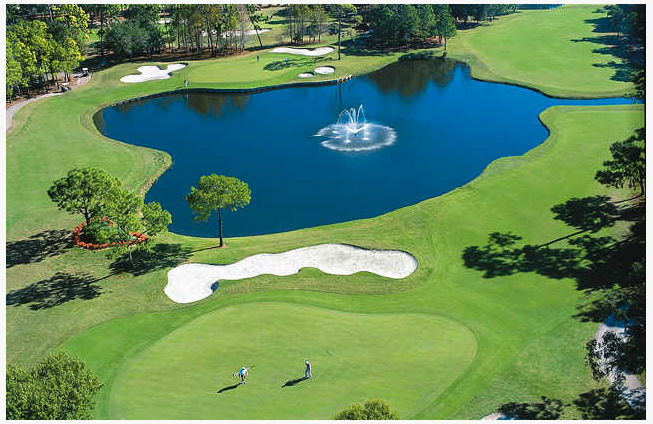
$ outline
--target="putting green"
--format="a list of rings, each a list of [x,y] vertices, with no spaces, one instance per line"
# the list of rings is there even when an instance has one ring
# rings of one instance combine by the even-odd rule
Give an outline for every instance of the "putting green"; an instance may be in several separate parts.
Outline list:
[[[126,359],[110,391],[109,419],[332,419],[337,412],[353,402],[361,402],[371,397],[386,398],[403,419],[421,411],[465,370],[475,356],[476,342],[471,332],[460,324],[442,317],[419,314],[372,315],[341,312],[319,308],[277,303],[254,303],[224,308],[202,316],[173,331],[133,357]],[[238,381],[231,376],[241,365],[254,365],[246,385],[228,389]],[[283,388],[285,382],[302,377],[304,358],[309,358],[314,367],[314,378]]]

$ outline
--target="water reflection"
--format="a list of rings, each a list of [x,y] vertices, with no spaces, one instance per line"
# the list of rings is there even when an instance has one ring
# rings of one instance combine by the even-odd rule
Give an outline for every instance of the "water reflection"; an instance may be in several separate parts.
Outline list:
[[[185,97],[186,104],[189,108],[205,118],[210,117],[222,117],[236,111],[242,112],[249,103],[252,95],[246,94],[196,93],[191,93]]]
[[[417,60],[397,62],[387,66],[378,71],[368,75],[367,79],[374,83],[384,94],[390,94],[396,92],[402,97],[409,98],[424,91],[428,86],[429,82],[434,83],[437,87],[444,88],[453,80],[455,71],[458,66],[464,66],[462,63],[447,59],[431,59],[429,60]]]

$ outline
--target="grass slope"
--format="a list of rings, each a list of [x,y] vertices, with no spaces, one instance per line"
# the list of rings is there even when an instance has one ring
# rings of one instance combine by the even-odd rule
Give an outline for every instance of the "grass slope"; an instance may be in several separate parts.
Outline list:
[[[109,417],[110,393],[124,365],[182,325],[223,307],[258,302],[290,303],[356,314],[421,314],[446,318],[470,330],[478,344],[475,358],[440,395],[423,399],[423,410],[415,418],[481,417],[505,402],[527,400],[540,394],[564,399],[595,386],[583,364],[581,344],[590,337],[595,328],[572,318],[583,297],[570,280],[552,280],[535,274],[521,274],[489,280],[462,265],[461,254],[464,247],[483,244],[491,231],[512,231],[524,237],[524,243],[544,242],[572,232],[550,216],[549,207],[565,200],[604,191],[591,177],[604,159],[612,142],[625,139],[644,122],[642,106],[549,109],[541,117],[552,133],[546,143],[521,157],[498,160],[479,179],[446,195],[372,219],[361,220],[279,234],[229,240],[229,249],[210,249],[217,241],[170,234],[162,239],[168,250],[146,267],[133,271],[123,271],[101,253],[72,249],[60,240],[81,219],[58,211],[46,195],[48,186],[73,166],[98,166],[123,179],[130,188],[140,188],[171,164],[167,154],[106,139],[93,127],[92,116],[103,104],[180,87],[184,78],[196,68],[210,86],[254,86],[293,81],[294,71],[268,77],[262,67],[280,55],[262,55],[261,64],[251,61],[252,55],[199,63],[195,62],[169,79],[131,85],[118,83],[119,78],[134,71],[140,64],[123,64],[95,74],[91,83],[68,94],[27,105],[14,117],[14,129],[7,137],[7,244],[7,361],[30,364],[72,337],[97,337],[98,345],[68,342],[69,349],[81,355],[106,382],[97,416]],[[421,264],[413,276],[397,282],[366,273],[343,277],[308,269],[290,277],[261,276],[245,281],[225,282],[215,295],[189,307],[172,303],[163,293],[168,268],[185,261],[225,264],[262,251],[274,253],[321,242],[340,242],[378,248],[399,248],[412,252]],[[336,64],[336,72],[361,73],[397,59],[395,54],[362,55],[348,61],[351,70]],[[545,358],[546,348],[560,342],[561,358]],[[420,332],[420,340],[435,337],[429,331]],[[475,32],[469,31],[456,36],[461,41]],[[100,334],[111,327],[124,331]],[[554,66],[543,57],[542,68]],[[572,74],[566,87],[573,87]]]
[[[472,30],[463,31],[451,40],[449,48],[452,57],[468,62],[471,66],[473,76],[480,79],[521,85],[538,90],[550,96],[581,98],[618,97],[633,91],[633,85],[621,76],[625,60],[615,56],[619,50],[613,45],[616,34],[607,29],[606,14],[601,5],[567,5],[558,8],[542,11],[524,11],[504,17],[491,24]]]

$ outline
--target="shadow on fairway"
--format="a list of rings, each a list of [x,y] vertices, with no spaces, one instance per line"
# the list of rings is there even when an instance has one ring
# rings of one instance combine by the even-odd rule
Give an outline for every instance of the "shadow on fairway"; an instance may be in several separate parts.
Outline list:
[[[25,239],[16,241],[6,242],[6,269],[21,264],[28,264],[42,261],[47,258],[51,257],[64,253],[73,246],[70,236],[70,230],[59,229],[57,230],[48,230],[32,235]]]
[[[135,250],[132,254],[132,261],[130,261],[128,253],[123,254],[110,264],[110,269],[113,273],[128,272],[135,276],[143,275],[148,273],[178,266],[188,260],[190,256],[190,249],[183,247],[179,244],[174,244],[160,243],[146,250]]]
[[[30,309],[35,310],[45,309],[60,305],[69,301],[77,299],[89,300],[98,297],[102,292],[101,287],[95,283],[109,277],[99,278],[95,278],[89,274],[85,273],[70,274],[63,272],[58,272],[48,279],[42,280],[29,285],[23,288],[9,292],[6,296],[6,306],[13,306],[29,304]]]
[[[486,246],[469,246],[464,249],[462,257],[466,267],[484,272],[483,277],[488,279],[520,273],[532,272],[554,279],[570,278],[575,280],[578,290],[598,290],[610,288],[617,281],[624,287],[637,284],[637,280],[631,281],[623,277],[629,275],[633,259],[641,257],[644,251],[644,208],[642,204],[616,206],[619,202],[610,202],[606,196],[594,196],[582,198],[573,198],[562,204],[551,207],[555,220],[559,220],[578,231],[541,244],[518,244],[523,237],[509,232],[503,233],[498,232],[490,233]],[[622,241],[609,236],[594,236],[600,230],[614,226],[617,221],[631,224],[631,235]],[[567,244],[557,247],[552,246],[564,240]]]
[[[303,381],[308,379],[308,377],[303,377],[292,380],[288,380],[285,384],[280,387],[284,388],[283,387],[293,386]]]
[[[236,388],[240,385],[240,383],[236,383],[236,384],[229,386],[223,388],[217,391],[218,394],[222,393],[226,391],[232,390]]]

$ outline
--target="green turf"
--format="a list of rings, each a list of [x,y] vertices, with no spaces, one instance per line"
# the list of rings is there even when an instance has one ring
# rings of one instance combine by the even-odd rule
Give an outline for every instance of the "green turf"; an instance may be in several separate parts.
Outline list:
[[[531,400],[540,393],[565,399],[595,386],[583,364],[582,343],[591,337],[595,327],[572,318],[584,297],[570,280],[556,280],[529,273],[485,280],[479,272],[465,268],[460,257],[465,246],[483,245],[491,231],[512,231],[522,236],[525,243],[542,243],[573,232],[552,218],[549,207],[566,199],[606,192],[592,177],[608,154],[608,145],[631,135],[633,130],[643,125],[643,106],[551,108],[540,116],[552,133],[545,143],[523,156],[498,160],[478,179],[448,194],[375,218],[265,236],[227,239],[229,249],[205,249],[217,245],[217,241],[170,234],[161,239],[181,252],[151,265],[151,269],[117,273],[103,253],[71,249],[57,252],[55,246],[36,237],[44,231],[69,231],[82,219],[57,211],[45,191],[72,166],[99,166],[124,180],[128,186],[137,190],[170,165],[169,155],[103,138],[92,125],[92,114],[108,103],[176,88],[193,72],[208,87],[247,87],[294,81],[294,70],[269,76],[252,54],[226,59],[192,63],[169,79],[129,85],[118,80],[145,63],[122,64],[95,74],[91,83],[65,95],[29,104],[16,115],[12,132],[7,135],[7,271],[7,362],[32,363],[68,339],[65,348],[83,357],[105,383],[97,417],[111,417],[112,391],[121,389],[122,370],[182,326],[205,314],[219,313],[220,308],[260,302],[272,302],[317,307],[326,316],[340,312],[352,314],[394,315],[417,314],[443,319],[469,329],[477,343],[477,352],[469,366],[449,370],[438,377],[451,382],[442,393],[430,392],[435,397],[424,399],[423,411],[403,409],[418,418],[478,418],[493,411],[504,402]],[[403,280],[390,280],[367,273],[335,277],[310,268],[290,277],[263,276],[236,282],[224,282],[216,294],[194,305],[175,305],[163,293],[168,268],[179,262],[229,263],[256,253],[273,253],[322,242],[340,242],[378,248],[396,248],[412,252],[420,262],[416,273]],[[358,54],[336,63],[337,72],[358,74],[394,61],[399,54]],[[429,341],[437,336],[421,329],[418,340]],[[462,44],[475,30],[457,35]],[[275,55],[264,53],[261,62],[274,60]],[[365,396],[378,397],[383,386]],[[550,357],[556,351],[564,352],[558,357]],[[281,402],[281,411],[291,408]],[[554,63],[542,61],[544,68]]]
[[[108,419],[205,419],[210,416],[226,419],[331,419],[335,413],[353,401],[362,402],[372,393],[389,401],[400,416],[408,418],[443,391],[470,363],[476,351],[473,335],[461,325],[441,317],[409,314],[374,315],[345,313],[310,307],[270,303],[256,303],[220,309],[204,315],[182,326],[128,360],[120,370],[111,392]],[[120,324],[112,322],[83,342],[97,346],[99,339],[124,329]],[[241,366],[254,364],[246,386],[228,390],[238,381],[231,376]],[[303,377],[304,358],[310,358],[314,371],[314,379],[283,388],[283,383]],[[234,409],[234,405],[252,405]],[[194,405],[180,409],[179,405]],[[226,387],[223,393],[215,393]]]
[[[605,29],[606,11],[597,11],[603,5],[566,5],[558,8],[542,11],[520,11],[515,14],[501,17],[496,21],[480,28],[465,31],[450,40],[449,49],[451,56],[470,63],[473,76],[481,79],[518,84],[539,90],[551,96],[592,98],[597,97],[618,97],[633,91],[633,85],[619,76],[625,61],[614,55],[617,50],[613,46],[615,34]]]

